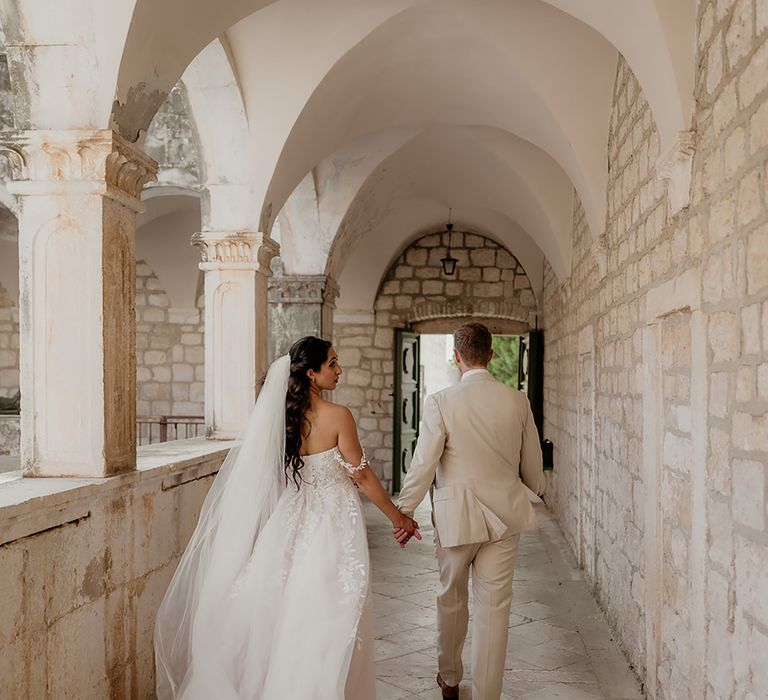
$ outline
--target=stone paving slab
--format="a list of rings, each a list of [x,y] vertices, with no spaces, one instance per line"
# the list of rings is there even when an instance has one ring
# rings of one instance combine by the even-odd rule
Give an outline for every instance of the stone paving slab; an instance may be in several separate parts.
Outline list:
[[[641,700],[645,695],[627,660],[615,642],[609,626],[573,560],[553,518],[543,505],[536,508],[540,527],[522,536],[515,576],[514,595],[509,622],[509,634],[503,700]],[[392,540],[388,521],[370,504],[365,504],[373,572],[373,602],[377,673],[377,700],[441,700],[436,684],[435,603],[437,572],[428,507],[425,503],[415,514],[425,538],[420,542],[413,540],[403,552]],[[461,685],[461,700],[471,699],[471,622],[464,657],[466,676]]]

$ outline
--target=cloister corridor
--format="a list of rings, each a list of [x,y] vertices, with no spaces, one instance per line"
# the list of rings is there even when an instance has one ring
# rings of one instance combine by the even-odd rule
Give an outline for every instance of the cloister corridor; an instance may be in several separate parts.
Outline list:
[[[537,529],[524,537],[510,622],[505,698],[549,699],[764,700],[768,697],[768,0],[85,0],[0,0],[0,592],[0,700],[155,700],[154,630],[157,611],[228,451],[247,425],[266,369],[299,338],[313,334],[331,340],[344,371],[332,399],[350,410],[373,471],[395,499],[416,445],[427,387],[421,367],[438,360],[440,381],[459,380],[450,349],[422,339],[445,337],[467,319],[484,322],[507,349],[502,380],[526,394],[546,457],[546,489]],[[379,516],[366,505],[374,568],[380,698],[436,697],[431,536],[400,553]]]

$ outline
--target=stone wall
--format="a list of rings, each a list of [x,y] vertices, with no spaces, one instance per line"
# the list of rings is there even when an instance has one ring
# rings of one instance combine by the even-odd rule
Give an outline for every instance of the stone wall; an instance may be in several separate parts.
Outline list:
[[[150,124],[144,148],[146,153],[158,163],[158,184],[195,188],[199,185],[200,179],[197,136],[191,115],[184,85],[180,82],[171,90]]]
[[[143,448],[138,455],[140,471],[83,485],[82,481],[59,479],[54,490],[42,480],[9,481],[3,484],[3,506],[0,510],[0,589],[5,600],[0,608],[0,698],[77,698],[81,700],[154,697],[153,627],[157,609],[181,554],[195,526],[203,500],[226,452],[225,447],[200,440],[174,444],[171,455],[166,444]]]
[[[183,315],[171,308],[170,302],[157,277],[145,263],[138,261],[136,274],[137,352],[137,412],[139,416],[180,415],[203,415],[204,401],[203,295],[199,297],[197,310]],[[0,306],[0,395],[13,395],[18,388],[18,306]]]
[[[136,283],[137,287],[136,307],[137,315],[137,410],[138,416],[187,415],[203,416],[204,407],[204,360],[203,295],[198,296],[198,309],[185,317],[178,317],[178,312],[171,308],[170,301],[156,276],[146,263],[140,261],[137,265]]]
[[[333,311],[338,293],[338,284],[327,275],[285,275],[282,270],[282,264],[278,255],[272,262],[273,275],[268,282],[268,325],[269,329],[268,354],[269,362],[288,352],[293,343],[302,337],[309,335],[333,338]]]
[[[18,356],[19,340],[17,300],[11,298],[0,282],[0,396],[14,395],[19,385],[19,371]],[[14,130],[13,102],[4,36],[0,29],[0,130]],[[13,241],[18,235],[18,227],[16,218],[4,205],[0,205],[0,237]],[[6,182],[10,177],[10,166],[7,158],[0,158],[0,182]]]
[[[768,576],[768,530],[766,526],[766,468],[768,461],[768,208],[766,200],[768,177],[768,12],[763,1],[742,0],[738,2],[700,3],[699,59],[704,68],[697,77],[697,100],[701,108],[696,117],[699,144],[694,165],[693,206],[689,215],[689,229],[702,238],[689,241],[690,251],[702,261],[703,299],[709,321],[708,408],[707,520],[709,549],[707,563],[707,681],[713,698],[726,698],[751,691],[756,697],[768,696],[768,612],[764,587]]]
[[[551,486],[548,491],[548,504],[558,514],[564,536],[584,567],[588,577],[594,581],[595,571],[595,490],[601,485],[597,478],[592,429],[594,422],[590,398],[593,394],[595,348],[587,342],[582,352],[578,352],[579,331],[592,327],[595,312],[597,269],[594,256],[588,254],[591,242],[591,236],[580,201],[575,197],[573,224],[574,262],[571,278],[559,289],[550,265],[545,263],[543,304],[545,330],[544,435],[553,441],[555,465],[559,465],[581,449],[578,463],[581,469],[555,469],[551,474]],[[583,421],[581,433],[589,440],[578,445],[579,420]],[[587,499],[580,512],[581,499]]]
[[[0,396],[13,396],[19,388],[19,334],[18,307],[14,301],[9,298],[5,289],[0,284]]]
[[[347,313],[337,312],[334,318],[334,341],[345,374],[333,400],[350,407],[357,420],[361,439],[378,473],[389,486],[392,478],[393,419],[392,414],[394,328],[407,328],[421,312],[433,312],[438,315],[454,304],[461,314],[493,307],[506,312],[525,327],[537,311],[536,301],[529,279],[514,256],[489,238],[469,233],[453,233],[451,254],[458,260],[456,276],[445,277],[440,261],[447,253],[439,234],[430,234],[419,239],[409,246],[390,267],[383,280],[372,312]],[[448,322],[452,327],[462,321],[457,319]]]
[[[0,415],[0,457],[19,457],[20,453],[20,415]],[[9,469],[18,469],[18,464],[15,459],[12,465],[8,462],[3,463],[0,459],[0,473]]]
[[[690,206],[678,213],[670,212],[665,187],[656,177],[659,141],[651,112],[634,75],[622,59],[618,66],[610,126],[608,212],[605,239],[593,242],[577,205],[574,215],[574,264],[572,277],[559,284],[547,270],[543,303],[547,345],[545,365],[545,433],[556,445],[553,491],[549,500],[635,667],[644,675],[652,698],[768,697],[768,614],[763,595],[768,574],[768,530],[766,526],[766,468],[768,464],[768,244],[768,16],[762,2],[743,1],[698,3],[696,106],[692,126],[696,134]],[[676,294],[684,301],[665,305]]]

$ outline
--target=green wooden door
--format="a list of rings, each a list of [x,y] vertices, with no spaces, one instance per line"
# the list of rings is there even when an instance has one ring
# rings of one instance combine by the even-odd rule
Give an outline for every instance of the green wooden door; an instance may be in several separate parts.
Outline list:
[[[418,335],[398,329],[395,331],[393,435],[393,493],[399,491],[403,477],[409,467],[417,441],[420,418],[420,344]]]

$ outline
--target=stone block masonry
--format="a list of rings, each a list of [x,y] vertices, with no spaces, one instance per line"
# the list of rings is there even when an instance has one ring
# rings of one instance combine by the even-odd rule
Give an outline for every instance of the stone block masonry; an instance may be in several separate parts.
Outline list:
[[[186,415],[202,416],[204,409],[204,361],[202,312],[203,298],[199,298],[197,308],[186,318],[178,318],[178,312],[170,307],[170,302],[157,277],[145,263],[138,261],[136,270],[137,358],[137,416]],[[18,306],[0,306],[0,395],[7,396],[12,395],[18,390],[19,362]],[[18,447],[4,445],[9,454],[18,454]]]
[[[604,235],[594,240],[577,200],[573,219],[574,260],[571,277],[560,282],[547,269],[543,304],[547,351],[545,361],[545,435],[555,443],[555,468],[549,501],[629,656],[653,698],[711,698],[768,697],[768,610],[764,604],[768,569],[768,531],[766,521],[768,313],[768,17],[762,1],[698,2],[696,104],[691,126],[695,136],[690,204],[679,212],[670,207],[666,183],[659,180],[659,138],[653,117],[638,81],[622,58],[617,69],[609,134],[608,215]]]
[[[138,472],[89,482],[59,479],[54,489],[44,480],[10,480],[3,484],[4,498],[0,524],[0,583],[6,599],[0,609],[0,695],[3,699],[32,698],[154,698],[153,628],[156,612],[180,557],[196,524],[202,503],[228,446],[199,439],[167,445],[156,445],[140,451]]]
[[[0,396],[13,396],[19,388],[19,319],[18,307],[15,302],[9,298],[5,289],[0,284]]]
[[[394,329],[410,327],[415,324],[440,321],[449,333],[464,317],[485,313],[497,316],[521,329],[527,328],[537,311],[537,303],[529,278],[516,258],[493,240],[473,233],[453,233],[451,240],[451,254],[458,260],[456,276],[444,276],[440,260],[448,253],[440,234],[429,234],[412,243],[391,266],[382,281],[373,311],[349,313],[337,310],[334,320],[334,340],[345,374],[333,400],[350,407],[357,420],[361,439],[376,470],[389,487],[392,479],[394,353]]]
[[[137,288],[136,306],[137,320],[137,412],[138,416],[191,415],[203,416],[204,407],[204,358],[202,310],[203,298],[201,294],[196,308],[188,319],[178,319],[158,279],[146,263],[138,262],[136,280]]]

